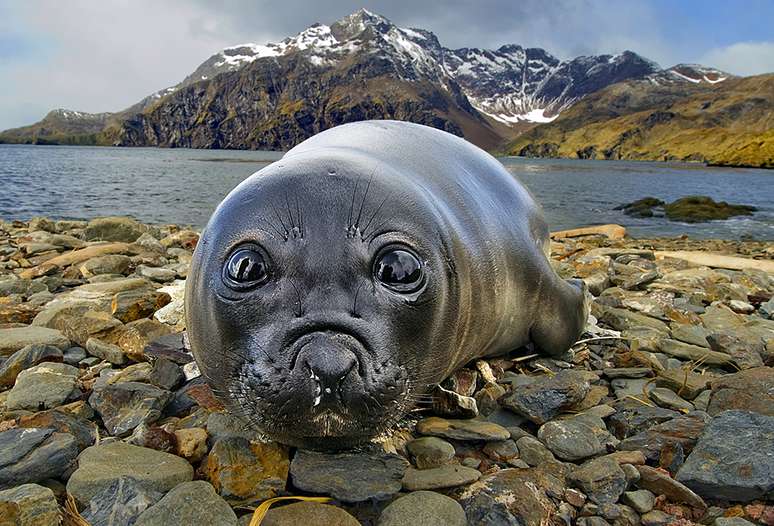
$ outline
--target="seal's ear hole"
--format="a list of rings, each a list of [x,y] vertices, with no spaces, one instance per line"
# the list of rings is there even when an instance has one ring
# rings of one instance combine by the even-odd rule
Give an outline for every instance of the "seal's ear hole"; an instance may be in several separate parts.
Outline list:
[[[425,278],[424,266],[418,256],[407,247],[399,246],[391,246],[381,250],[377,255],[374,261],[373,273],[375,278],[382,284],[391,290],[401,293],[408,293],[415,292],[424,284]]]
[[[223,281],[230,288],[240,291],[247,290],[258,286],[266,282],[269,278],[269,269],[268,260],[259,248],[251,245],[239,247],[232,252],[227,259],[223,269]]]

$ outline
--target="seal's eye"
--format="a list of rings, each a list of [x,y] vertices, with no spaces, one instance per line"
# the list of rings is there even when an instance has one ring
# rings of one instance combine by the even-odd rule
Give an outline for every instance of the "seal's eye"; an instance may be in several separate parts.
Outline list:
[[[229,287],[239,290],[243,290],[254,287],[261,284],[267,280],[268,276],[268,269],[264,256],[258,251],[251,248],[240,248],[233,253],[229,258],[224,269],[224,275],[226,283]]]
[[[389,288],[398,292],[407,293],[416,291],[423,283],[423,267],[417,256],[407,250],[398,248],[389,250],[379,255],[375,262],[374,273],[377,279],[383,284]]]

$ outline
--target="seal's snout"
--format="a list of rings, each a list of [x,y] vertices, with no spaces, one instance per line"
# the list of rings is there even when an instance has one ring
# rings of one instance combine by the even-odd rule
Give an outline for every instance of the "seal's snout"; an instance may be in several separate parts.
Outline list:
[[[314,406],[320,405],[321,402],[334,403],[341,400],[342,391],[346,380],[351,371],[357,367],[358,360],[355,354],[350,350],[331,345],[317,347],[307,350],[308,346],[300,352],[305,354],[301,359],[301,365],[310,371],[310,378],[314,384]]]
[[[301,392],[311,393],[311,407],[347,406],[351,401],[351,397],[362,390],[363,384],[360,374],[360,357],[365,350],[357,339],[346,334],[318,330],[299,339],[293,369],[294,376],[302,380],[305,385]]]

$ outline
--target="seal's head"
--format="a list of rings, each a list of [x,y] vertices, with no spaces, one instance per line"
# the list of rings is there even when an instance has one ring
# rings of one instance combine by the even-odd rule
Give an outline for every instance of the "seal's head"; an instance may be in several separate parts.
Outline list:
[[[218,207],[201,236],[188,278],[186,305],[189,337],[196,360],[209,384],[229,409],[275,440],[298,447],[329,449],[349,447],[378,435],[395,423],[431,385],[441,380],[453,365],[442,349],[453,347],[452,334],[444,329],[458,315],[452,303],[453,275],[436,203],[400,173],[355,152],[319,152],[287,156],[241,183]]]

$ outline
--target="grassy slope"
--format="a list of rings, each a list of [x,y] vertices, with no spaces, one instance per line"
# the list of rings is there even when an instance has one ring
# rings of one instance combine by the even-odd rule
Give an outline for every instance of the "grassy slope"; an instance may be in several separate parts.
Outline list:
[[[720,165],[774,167],[774,74],[726,80],[723,84],[712,86],[681,85],[668,87],[658,86],[642,81],[632,81],[616,84],[584,98],[551,123],[541,125],[522,135],[509,145],[507,153],[514,155],[525,153],[522,149],[550,143],[557,145],[556,156],[573,158],[582,157],[579,153],[585,149],[591,158],[646,160],[699,160]]]

